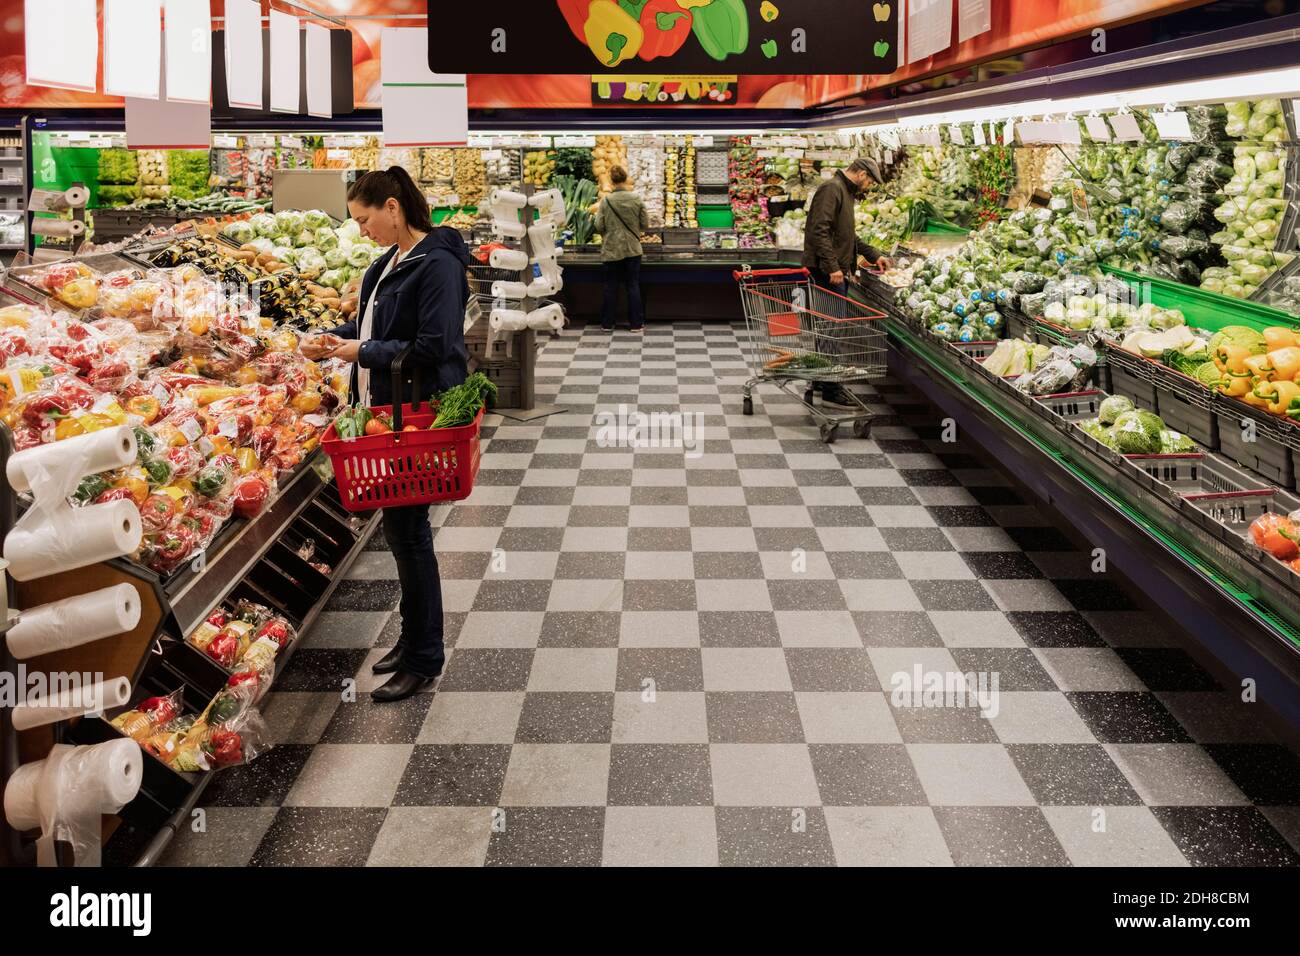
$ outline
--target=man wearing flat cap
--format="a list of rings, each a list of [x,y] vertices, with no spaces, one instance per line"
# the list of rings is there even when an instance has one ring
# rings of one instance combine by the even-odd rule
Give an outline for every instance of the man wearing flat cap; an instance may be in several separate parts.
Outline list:
[[[864,257],[868,263],[888,268],[890,264],[880,251],[861,241],[856,234],[854,211],[855,202],[866,188],[883,181],[879,168],[871,159],[857,158],[846,168],[838,170],[814,192],[807,215],[802,265],[810,271],[816,284],[843,295],[847,295],[847,278],[853,274],[858,257]],[[842,386],[828,385],[823,390],[823,402],[850,407],[857,407],[844,394]]]

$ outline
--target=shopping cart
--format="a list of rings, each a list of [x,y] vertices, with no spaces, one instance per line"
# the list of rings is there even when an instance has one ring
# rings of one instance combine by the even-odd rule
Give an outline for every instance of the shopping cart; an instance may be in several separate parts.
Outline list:
[[[800,401],[818,422],[822,441],[834,443],[840,425],[850,423],[855,437],[869,437],[872,419],[869,407],[849,387],[842,388],[857,409],[845,415],[832,415],[814,403],[814,385],[845,385],[881,379],[885,376],[887,342],[882,313],[862,303],[816,285],[807,269],[745,270],[733,273],[739,285],[749,339],[748,346],[753,374],[743,387],[743,414],[753,415],[752,391],[755,385],[769,381]]]

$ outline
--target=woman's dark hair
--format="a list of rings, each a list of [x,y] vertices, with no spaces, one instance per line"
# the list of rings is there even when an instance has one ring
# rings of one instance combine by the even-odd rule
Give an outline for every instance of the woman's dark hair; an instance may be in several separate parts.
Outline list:
[[[382,208],[390,198],[396,199],[409,226],[417,231],[430,232],[432,228],[429,204],[423,194],[405,169],[399,166],[392,166],[388,170],[367,172],[355,181],[348,190],[347,197],[348,202],[359,202],[370,208]]]
[[[624,183],[628,180],[628,173],[622,166],[616,165],[610,168],[610,179],[612,184],[616,185],[620,185]]]

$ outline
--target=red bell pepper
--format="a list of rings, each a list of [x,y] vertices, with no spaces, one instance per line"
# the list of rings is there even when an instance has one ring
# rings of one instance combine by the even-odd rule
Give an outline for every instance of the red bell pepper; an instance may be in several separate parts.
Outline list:
[[[235,657],[238,652],[238,642],[234,635],[227,631],[223,630],[215,636],[205,649],[205,653],[213,660],[225,667],[231,667],[235,662]]]
[[[557,0],[558,5],[571,31],[577,39],[585,45],[586,41],[585,34],[585,24],[588,18],[589,10],[592,0]]]
[[[25,403],[22,414],[23,420],[29,425],[35,428],[42,428],[49,421],[66,418],[73,407],[70,403],[53,395],[47,395],[36,397]]]
[[[205,748],[214,766],[221,767],[243,763],[242,740],[237,732],[223,730],[214,732],[208,740]]]
[[[678,0],[649,0],[640,11],[639,21],[644,33],[644,39],[638,54],[641,59],[648,61],[661,57],[671,57],[679,51],[692,31],[693,19],[690,11],[679,5]]]
[[[241,479],[235,487],[233,494],[234,512],[238,516],[249,519],[256,517],[265,507],[270,494],[268,485],[260,476],[250,475]]]
[[[256,634],[256,638],[269,637],[274,640],[282,649],[290,643],[292,635],[286,622],[278,618],[273,618],[263,625]]]

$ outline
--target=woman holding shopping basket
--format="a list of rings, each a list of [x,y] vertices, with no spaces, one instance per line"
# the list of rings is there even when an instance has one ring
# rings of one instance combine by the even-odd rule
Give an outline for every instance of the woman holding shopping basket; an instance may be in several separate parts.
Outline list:
[[[468,356],[463,333],[464,312],[469,295],[466,271],[470,256],[465,243],[456,230],[432,227],[427,201],[407,172],[397,167],[363,174],[348,191],[348,209],[366,237],[392,248],[369,267],[362,281],[356,319],[304,342],[301,350],[309,358],[333,357],[354,363],[353,391],[357,404],[369,407],[403,402],[406,394],[394,395],[391,368],[399,355],[410,349],[403,363],[402,393],[410,391],[412,378],[421,386],[416,402],[466,381]],[[401,634],[395,648],[373,666],[375,674],[394,673],[393,677],[371,693],[376,702],[398,701],[428,688],[444,666],[443,612],[438,564],[434,554],[428,504],[383,509],[383,533],[396,562],[401,588]]]

